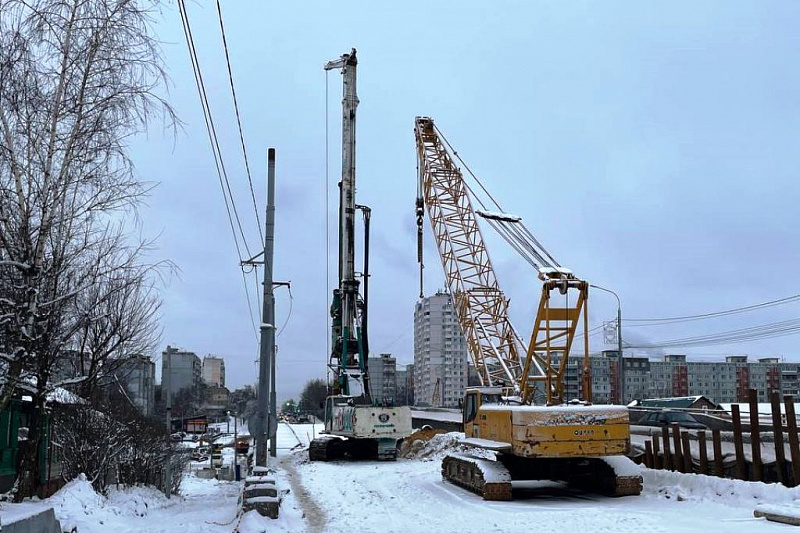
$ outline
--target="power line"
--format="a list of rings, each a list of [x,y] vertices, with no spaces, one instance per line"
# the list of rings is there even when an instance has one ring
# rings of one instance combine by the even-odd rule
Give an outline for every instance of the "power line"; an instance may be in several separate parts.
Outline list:
[[[796,294],[788,297],[752,305],[715,312],[675,317],[659,318],[624,319],[623,322],[638,322],[642,324],[631,324],[631,326],[636,325],[656,325],[680,323],[682,322],[727,316],[771,307],[795,302],[800,300],[800,294]]]
[[[179,0],[178,5],[184,34],[189,54],[196,86],[200,99],[205,125],[210,143],[220,186],[238,258],[240,263],[243,259],[236,231],[233,220],[232,209],[239,229],[245,249],[251,256],[238,214],[225,168],[213,120],[195,47],[184,0]],[[242,269],[242,279],[252,326],[258,343],[258,335],[244,271]]]
[[[236,95],[228,49],[226,35],[224,27],[220,1],[216,0],[218,17],[221,33],[227,68],[229,76],[229,80],[240,139],[245,166],[259,233],[262,242],[264,242],[264,236],[261,227],[260,220],[248,158],[239,111],[238,102]]]
[[[703,346],[740,343],[769,338],[781,337],[800,334],[800,319],[791,319],[783,321],[769,323],[751,327],[728,330],[711,334],[672,339],[653,343],[631,344],[631,348],[659,348],[683,346]]]
[[[220,179],[224,195],[227,189],[226,207],[230,219],[231,209],[236,221],[243,244],[248,256],[252,256],[244,232],[232,192],[220,146],[204,83],[202,72],[199,62],[184,0],[178,1],[184,33],[189,50],[197,88],[200,97],[209,138],[212,145],[212,151],[216,150],[215,156],[215,162]],[[242,259],[241,253],[239,253],[240,263]],[[230,208],[228,208],[228,198],[230,202]],[[236,235],[234,230],[234,238],[236,241]],[[236,251],[239,251],[238,242]]]

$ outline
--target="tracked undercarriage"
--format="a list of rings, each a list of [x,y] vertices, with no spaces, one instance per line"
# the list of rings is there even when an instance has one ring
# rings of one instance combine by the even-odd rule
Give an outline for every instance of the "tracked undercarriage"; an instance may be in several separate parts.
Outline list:
[[[397,447],[381,446],[378,439],[347,439],[330,436],[322,436],[311,441],[309,448],[309,460],[314,461],[330,461],[343,459],[360,460],[379,460],[394,461],[397,457]]]
[[[502,453],[493,460],[473,456],[466,454],[454,454],[446,456],[442,463],[442,475],[445,480],[480,495],[486,500],[494,500],[507,501],[512,499],[512,481],[531,480],[546,480],[561,481],[579,489],[611,496],[640,495],[642,488],[642,477],[625,464],[627,459],[623,457],[563,459],[533,458],[524,458]]]

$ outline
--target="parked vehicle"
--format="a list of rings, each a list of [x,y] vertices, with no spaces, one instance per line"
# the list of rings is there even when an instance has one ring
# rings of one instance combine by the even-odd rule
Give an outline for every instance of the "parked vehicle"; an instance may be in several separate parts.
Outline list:
[[[670,426],[675,422],[681,427],[687,429],[708,429],[707,426],[699,422],[690,414],[685,412],[679,411],[664,410],[657,412],[651,412],[633,424],[643,426],[652,426],[659,427]]]

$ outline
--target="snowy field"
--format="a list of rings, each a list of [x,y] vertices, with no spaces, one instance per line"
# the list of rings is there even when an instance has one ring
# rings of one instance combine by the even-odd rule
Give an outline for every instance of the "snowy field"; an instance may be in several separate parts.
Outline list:
[[[513,502],[484,502],[480,497],[441,481],[440,458],[458,440],[459,434],[441,435],[416,454],[416,458],[387,463],[365,462],[308,463],[306,446],[322,426],[280,424],[278,434],[278,457],[269,463],[278,468],[278,489],[289,489],[282,506],[280,519],[273,521],[251,512],[237,519],[241,483],[202,480],[188,473],[179,496],[168,499],[151,488],[111,489],[108,498],[95,494],[86,480],[76,480],[40,505],[51,504],[66,531],[76,526],[79,533],[154,533],[186,531],[205,533],[247,533],[354,532],[405,533],[420,532],[455,533],[541,530],[591,532],[745,532],[778,531],[785,526],[753,518],[753,510],[760,502],[784,509],[800,499],[800,489],[660,471],[643,470],[645,489],[640,497],[608,498],[572,490],[560,484],[531,482],[515,484]]]

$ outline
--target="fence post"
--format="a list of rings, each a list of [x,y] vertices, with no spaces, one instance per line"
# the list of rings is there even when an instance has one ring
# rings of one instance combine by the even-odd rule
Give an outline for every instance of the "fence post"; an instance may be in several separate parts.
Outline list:
[[[653,468],[653,461],[652,444],[648,439],[645,443],[645,466],[648,468]]]
[[[721,431],[718,429],[712,429],[712,436],[714,455],[714,474],[720,477],[724,477],[724,466],[722,456],[721,435]]]
[[[700,473],[705,475],[708,474],[708,460],[707,455],[706,434],[705,430],[701,430],[698,432],[699,454],[699,459],[700,463],[699,465]]]
[[[740,409],[738,404],[732,404],[731,408],[734,434],[734,440],[737,468],[737,478],[746,481],[747,477],[746,467],[743,448],[742,431]]]
[[[654,463],[653,468],[658,469],[664,469],[663,462],[663,458],[659,457],[660,448],[658,435],[651,435]]]
[[[750,413],[750,432],[751,446],[752,462],[751,481],[762,481],[763,477],[763,473],[760,440],[760,430],[758,406],[758,397],[756,389],[749,389],[748,394]]]
[[[669,430],[667,426],[662,426],[662,437],[664,450],[663,455],[663,468],[665,469],[672,470],[673,468],[672,456],[670,448],[669,434]]]
[[[782,483],[788,486],[786,468],[785,451],[782,426],[780,404],[780,397],[778,391],[772,391],[770,397],[771,403],[773,430],[777,476],[778,482]]]
[[[682,455],[681,450],[682,444],[681,446],[680,428],[677,423],[671,423],[672,429],[673,444],[675,452],[675,458],[674,465],[676,468],[676,470],[683,472],[684,468],[684,464]]]
[[[690,436],[688,431],[683,431],[681,434],[681,438],[683,447],[682,453],[684,462],[684,473],[693,473],[694,470],[693,465],[691,449],[690,442]]]
[[[790,448],[792,471],[792,486],[796,486],[800,481],[800,445],[798,441],[797,425],[793,395],[785,395],[784,399],[787,423],[787,431]]]

